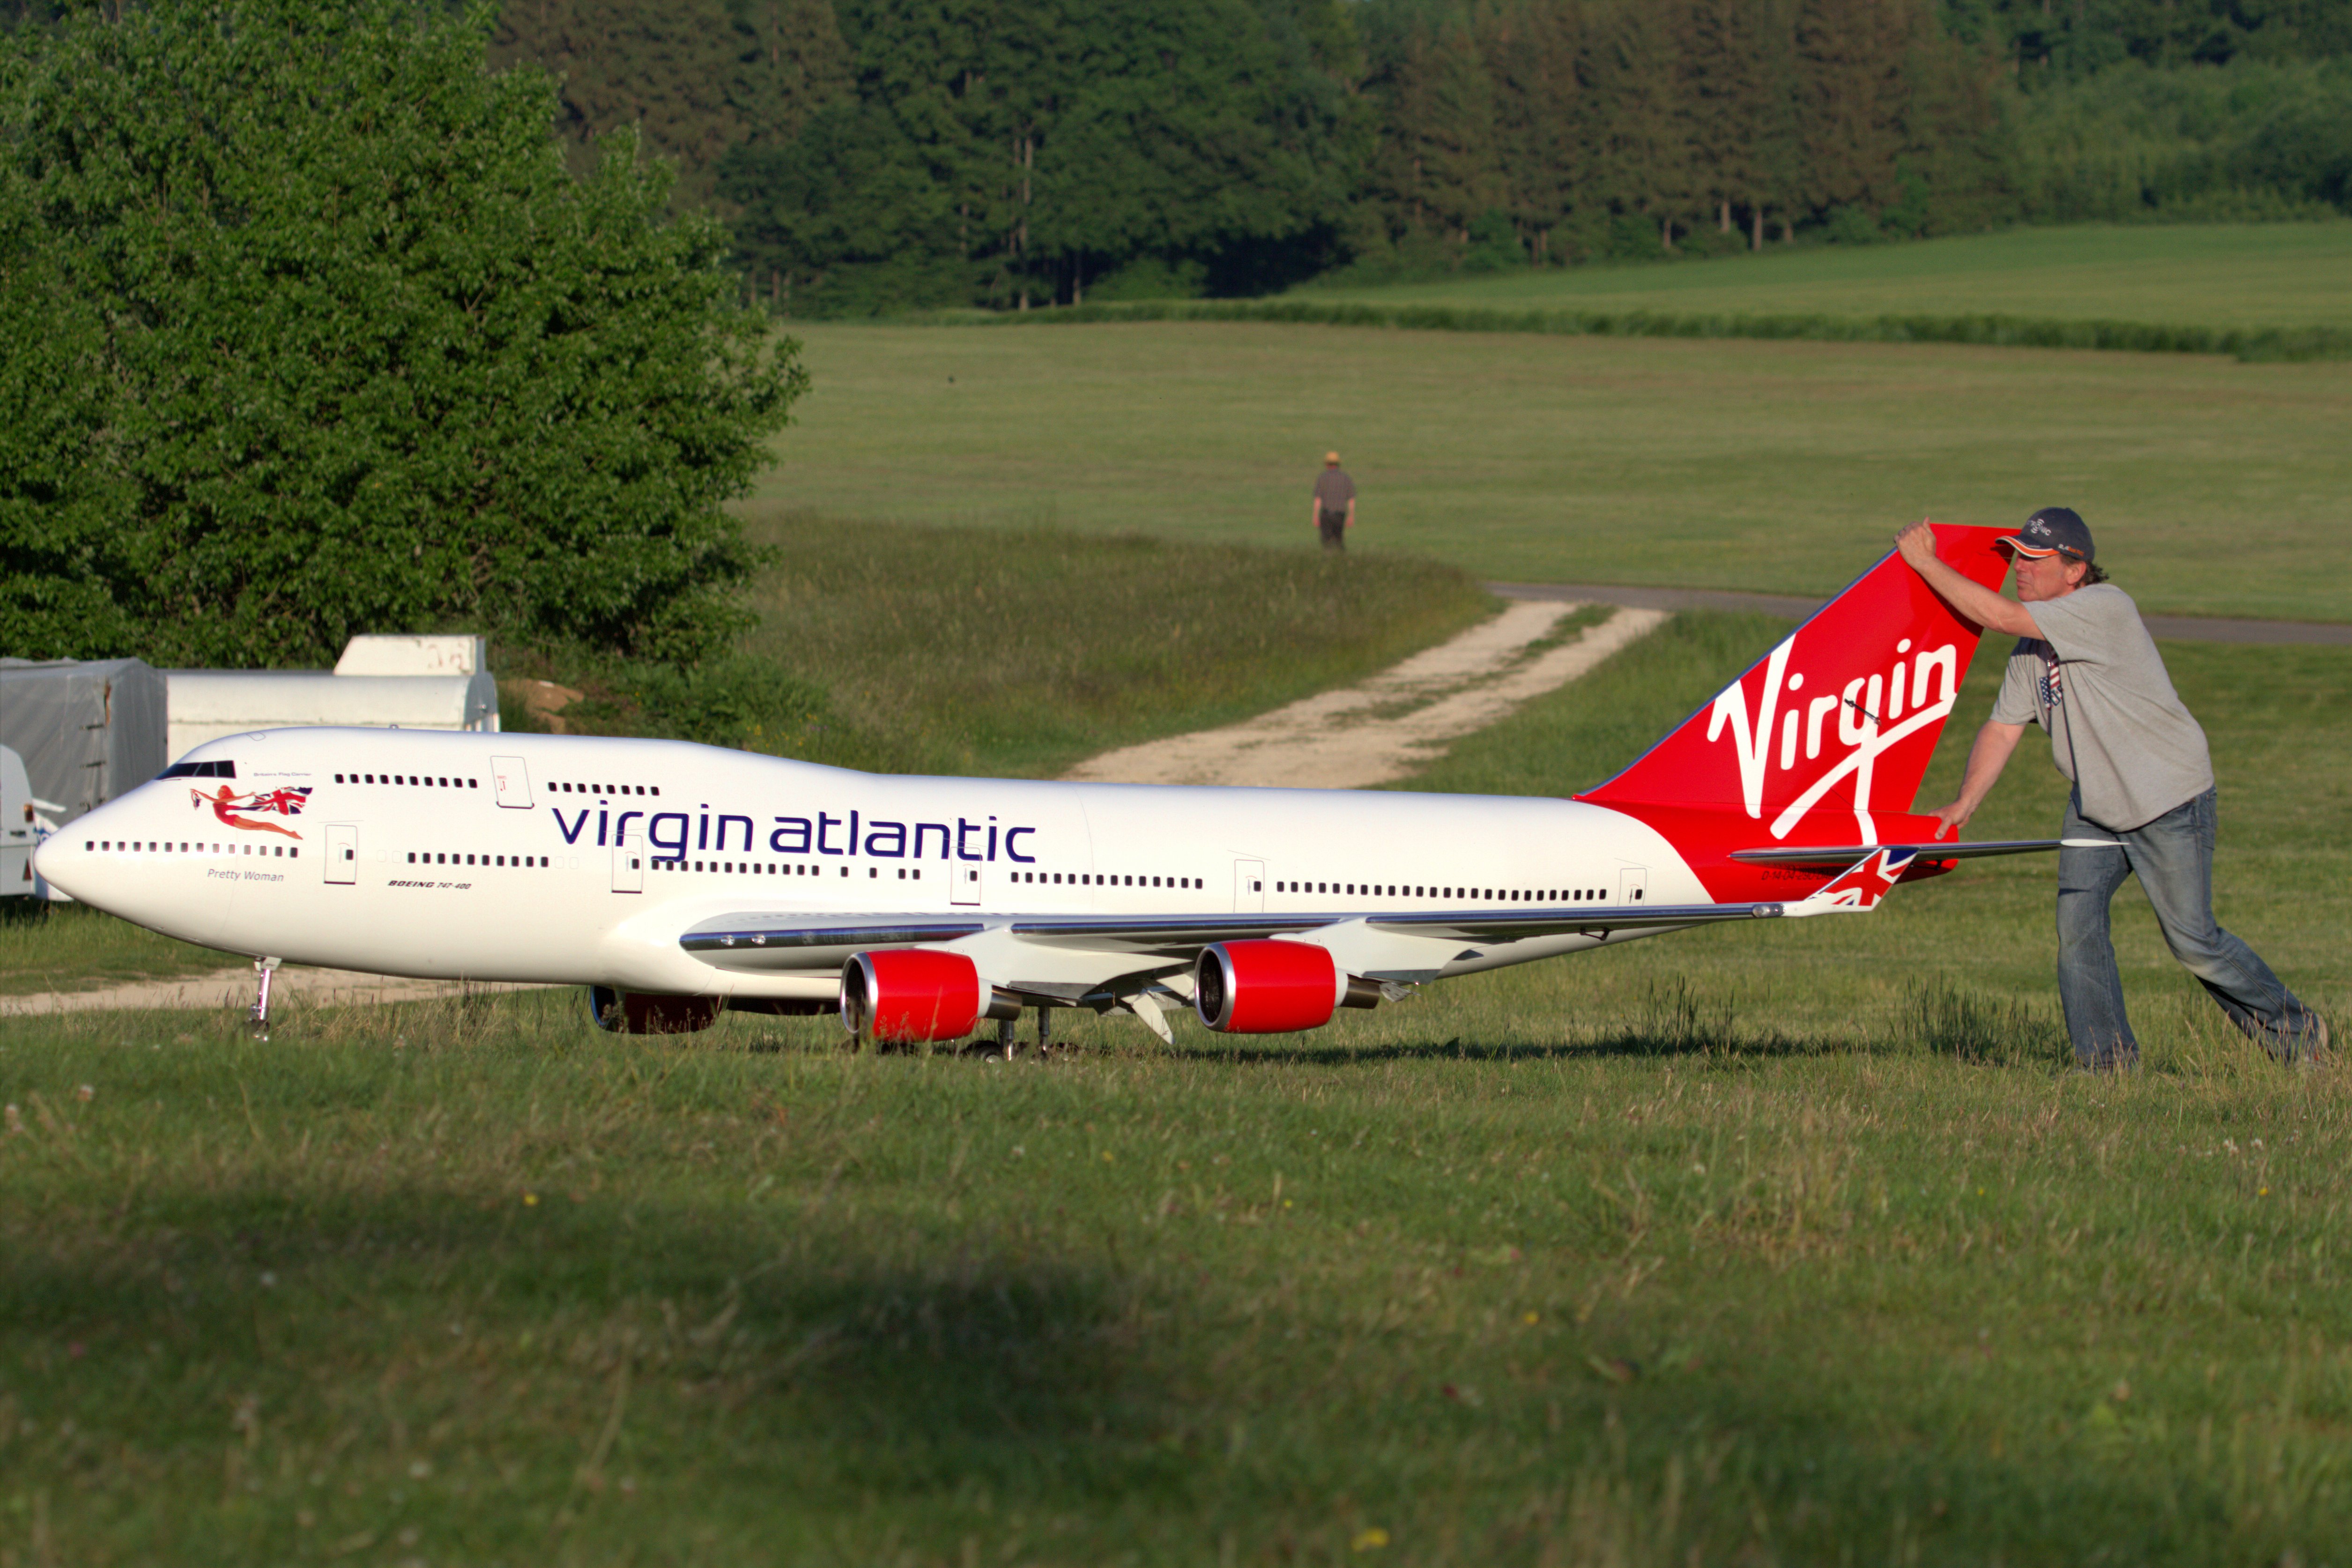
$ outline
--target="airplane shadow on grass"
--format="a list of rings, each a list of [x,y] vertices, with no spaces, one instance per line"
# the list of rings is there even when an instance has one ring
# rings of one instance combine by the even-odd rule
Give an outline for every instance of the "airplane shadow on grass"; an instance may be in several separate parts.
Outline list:
[[[1578,1042],[1430,1040],[1289,1047],[1203,1045],[1191,1054],[1241,1064],[1303,1063],[1334,1065],[1403,1060],[1532,1061],[1695,1058],[1725,1062],[1848,1056],[1928,1055],[1999,1066],[2056,1066],[2071,1059],[2061,1027],[2042,1012],[2019,1003],[2000,1004],[1935,981],[1910,987],[1883,1036],[1860,1041],[1850,1036],[1807,1036],[1738,1027],[1735,1001],[1704,1002],[1680,980],[1651,990],[1634,1017],[1620,1027]]]
[[[254,1399],[273,1430],[321,1445],[346,1429],[443,1422],[446,1447],[494,1449],[524,1460],[523,1490],[570,1486],[583,1462],[643,1475],[719,1460],[760,1482],[849,1496],[982,1485],[1002,1498],[1179,1483],[1181,1468],[1162,1440],[1179,1404],[1150,1347],[1181,1304],[1110,1264],[1064,1258],[1036,1237],[946,1223],[925,1228],[781,1212],[760,1220],[738,1203],[650,1205],[604,1194],[576,1205],[552,1193],[525,1215],[512,1203],[415,1185],[355,1196],[344,1171],[307,1193],[299,1182],[148,1203],[142,1217],[78,1227],[0,1226],[0,1347],[21,1370],[14,1392],[27,1417],[106,1430],[154,1460],[195,1440],[216,1446],[225,1411]],[[625,1389],[625,1436],[608,1456],[587,1447],[616,1401]],[[491,1392],[517,1379],[534,1388],[523,1407]],[[383,1390],[415,1406],[395,1414]]]

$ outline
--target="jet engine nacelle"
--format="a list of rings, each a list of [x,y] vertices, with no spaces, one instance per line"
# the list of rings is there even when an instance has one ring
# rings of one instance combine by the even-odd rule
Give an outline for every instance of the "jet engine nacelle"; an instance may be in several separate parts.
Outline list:
[[[900,1044],[955,1040],[969,1036],[982,1017],[1003,1020],[1018,1017],[1022,1007],[1018,998],[982,981],[972,960],[961,953],[918,948],[857,952],[845,961],[841,983],[841,1010],[845,1026],[862,1041]]]
[[[1328,1022],[1339,1006],[1374,1006],[1381,994],[1376,986],[1350,977],[1327,949],[1309,943],[1279,940],[1245,940],[1210,944],[1201,952],[1195,966],[1195,1005],[1199,1017],[1212,1030],[1228,1033],[1283,1033],[1318,1027]]]

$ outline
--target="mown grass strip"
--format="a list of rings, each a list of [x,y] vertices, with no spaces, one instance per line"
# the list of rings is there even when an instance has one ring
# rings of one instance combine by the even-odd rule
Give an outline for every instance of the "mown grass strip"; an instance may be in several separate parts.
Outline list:
[[[1819,313],[1746,313],[1538,309],[1516,310],[1435,304],[1384,305],[1281,299],[1142,301],[1084,305],[1024,312],[949,311],[908,318],[936,324],[1057,325],[1144,321],[1247,321],[1423,331],[1648,338],[1792,340],[1953,344],[2233,356],[2244,363],[2352,359],[2352,331],[2331,327],[2220,327],[2095,320],[2059,320],[1992,313],[1937,314],[1928,312],[1851,316]]]

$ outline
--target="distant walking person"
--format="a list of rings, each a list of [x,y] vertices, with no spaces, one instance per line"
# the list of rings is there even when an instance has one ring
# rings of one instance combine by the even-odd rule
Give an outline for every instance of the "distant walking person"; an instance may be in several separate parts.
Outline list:
[[[1314,484],[1313,520],[1325,549],[1344,550],[1346,531],[1351,528],[1355,520],[1356,489],[1351,479],[1339,466],[1339,454],[1329,450],[1325,457],[1326,467]]]
[[[2328,1047],[2329,1030],[2242,941],[2218,926],[2210,908],[2217,796],[2206,735],[2179,700],[2134,602],[2096,566],[2091,533],[2076,511],[2054,506],[2035,512],[2016,534],[1998,542],[2014,562],[2017,602],[1978,584],[1937,559],[1933,531],[1923,521],[1897,535],[1898,552],[1932,589],[1973,622],[2018,637],[2001,689],[1969,756],[1958,797],[1935,814],[1945,827],[1958,830],[1979,808],[2031,722],[2051,736],[2054,765],[2073,783],[2057,863],[2058,986],[2067,1026],[2080,1066],[2093,1071],[2126,1070],[2138,1062],[2110,934],[2110,900],[2127,877],[2137,875],[2171,952],[2197,977],[2233,1023],[2282,1063],[2313,1060]]]

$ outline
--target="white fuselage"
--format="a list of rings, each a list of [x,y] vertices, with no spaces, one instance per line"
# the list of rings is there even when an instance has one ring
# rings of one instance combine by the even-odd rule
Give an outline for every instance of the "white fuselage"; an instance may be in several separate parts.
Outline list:
[[[653,993],[806,998],[832,994],[839,959],[799,972],[725,968],[680,949],[688,928],[745,910],[821,915],[1171,916],[1265,910],[1338,920],[1390,910],[1580,900],[1702,902],[1708,893],[1663,837],[1631,816],[1569,800],[1391,793],[1149,786],[876,775],[671,741],[300,728],[241,734],[201,746],[180,764],[234,763],[235,778],[159,778],[86,816],[41,848],[40,872],[81,900],[185,941],[257,956],[396,975],[595,984]],[[1437,966],[1451,974],[1581,950],[1599,939],[1573,932],[1486,945]],[[1053,961],[1075,975],[1086,963],[1065,953]],[[238,805],[276,794],[278,807]]]

